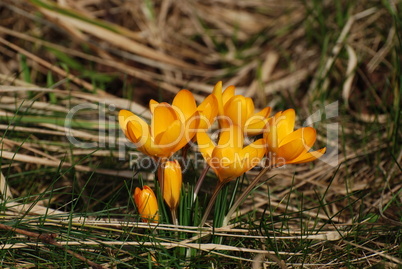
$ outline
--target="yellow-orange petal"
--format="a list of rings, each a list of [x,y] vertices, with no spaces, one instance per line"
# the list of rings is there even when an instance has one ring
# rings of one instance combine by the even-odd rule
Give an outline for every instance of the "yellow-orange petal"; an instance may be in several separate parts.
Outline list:
[[[270,108],[272,107],[266,107],[264,108],[257,113],[254,114],[254,116],[256,116],[258,118],[268,118],[270,114],[272,109]],[[252,123],[251,121],[250,123]]]
[[[260,119],[258,120],[254,120],[252,124],[245,124],[244,131],[248,136],[253,136],[261,134],[264,130],[267,125],[268,119]]]
[[[308,162],[313,161],[321,157],[326,151],[326,147],[323,148],[316,151],[302,153],[301,155],[294,159],[287,163],[291,164],[304,163]]]
[[[217,167],[220,169],[215,169],[220,181],[227,182],[242,175],[260,163],[265,153],[265,143],[264,139],[259,139],[243,149],[235,151],[231,154],[224,153],[226,154],[222,154],[221,158],[230,155],[232,156],[232,162],[228,165],[221,165],[221,167]],[[213,155],[218,155],[215,154],[216,148]]]
[[[262,137],[241,150],[240,153],[240,159],[250,159],[250,160],[254,159],[254,160],[246,166],[251,166],[250,169],[256,165],[257,165],[260,160],[264,157],[266,149],[265,145],[265,141]]]
[[[197,129],[200,120],[199,111],[197,111],[184,123],[183,122],[183,127],[182,127],[184,132],[181,133],[180,138],[177,143],[174,149],[175,152],[183,147],[194,138],[195,134],[200,130]]]
[[[222,103],[224,107],[225,105],[228,101],[230,99],[234,96],[235,96],[235,86],[231,85],[227,87],[222,94]]]
[[[179,111],[177,111],[179,115],[181,120],[184,121],[188,119],[193,115],[197,108],[195,100],[193,94],[189,91],[185,89],[178,91],[173,101],[171,106],[179,108]],[[180,115],[181,112],[184,115]]]
[[[303,127],[305,128],[301,128],[302,132],[302,138],[306,146],[306,148],[310,149],[314,144],[316,140],[316,131],[314,128],[310,127]]]
[[[135,203],[137,206],[137,208],[140,203],[141,201],[140,197],[141,199],[140,195],[141,197],[141,192],[142,192],[140,188],[136,187],[138,188],[135,188],[134,195],[133,195]]]
[[[247,135],[256,135],[261,134],[268,125],[269,118],[268,117],[270,113],[271,109],[270,107],[266,107],[259,112],[249,117],[245,124],[244,129],[245,133],[247,133]]]
[[[242,130],[239,126],[236,125],[232,125],[227,128],[222,129],[219,139],[218,144],[219,147],[225,147],[242,148],[244,143],[244,136]]]
[[[226,183],[244,174],[243,169],[239,164],[231,164],[230,166],[224,167],[214,172],[218,175],[219,180],[224,183]]]
[[[215,146],[214,142],[212,141],[206,132],[202,131],[199,132],[198,131],[196,135],[197,139],[198,149],[206,161],[210,158],[211,158],[213,150],[214,150]]]
[[[182,180],[182,173],[180,165],[177,160],[173,161],[168,161],[163,164],[163,195],[164,199],[170,208],[173,209],[177,208],[179,201],[181,192]]]
[[[298,139],[302,139],[303,142],[305,146],[306,151],[308,151],[314,144],[316,140],[316,131],[314,128],[310,127],[304,127],[294,131],[285,137],[279,142],[279,146],[281,146],[288,143],[293,140]]]
[[[230,165],[238,159],[240,158],[240,157],[239,153],[241,149],[240,148],[226,147],[221,147],[218,145],[213,150],[211,158],[217,168],[222,168],[226,167]]]
[[[136,115],[129,111],[125,110],[121,110],[119,113],[119,124],[126,136],[131,142],[135,143],[144,144],[146,140],[150,137],[149,128],[148,124],[142,119]]]
[[[176,112],[169,104],[165,103],[160,103],[159,105],[155,107],[153,116],[152,118],[151,127],[152,137],[156,137],[161,133],[165,132],[174,121],[179,119],[177,114]]]
[[[151,114],[154,114],[154,110],[157,105],[159,105],[159,102],[156,101],[152,99],[149,101],[149,108],[151,112]]]
[[[279,158],[281,157],[285,159],[286,161],[290,161],[296,158],[301,154],[304,152],[307,152],[306,146],[301,138],[297,138],[283,145],[278,148],[277,153]]]
[[[295,112],[293,109],[289,109],[284,111],[278,116],[278,118],[275,114],[275,123],[277,126],[278,135],[279,141],[280,141],[294,130],[295,120]]]
[[[254,113],[255,107],[254,109],[254,104],[253,100],[249,97],[245,97],[246,105],[246,117],[247,119],[251,117]]]
[[[218,115],[223,115],[223,108],[222,91],[222,81],[219,81],[214,87],[212,94],[214,94],[217,100],[218,108]]]
[[[263,138],[264,138],[268,148],[273,149],[275,149],[279,147],[279,139],[277,130],[277,126],[272,124],[273,121],[271,120],[268,121],[268,126],[265,128]]]
[[[138,147],[138,151],[139,150],[145,154],[152,157],[168,157],[166,156],[165,155],[165,151],[164,151],[156,145],[155,145],[151,142],[149,143],[147,143],[140,147]]]
[[[134,195],[134,200],[137,207],[139,213],[143,219],[144,222],[150,221],[153,222],[158,222],[158,216],[157,214],[158,210],[158,206],[157,202],[156,197],[152,189],[147,186],[144,186],[142,191],[140,188],[136,188],[133,197]]]
[[[131,128],[128,129],[128,134],[131,138],[129,139],[134,143],[138,150],[149,156],[159,156],[157,157],[163,156],[163,152],[158,146],[154,144],[152,139],[150,136],[146,136],[140,137],[142,138],[138,140],[135,136]],[[131,139],[137,139],[136,142],[135,142]],[[130,122],[129,125],[131,124]]]
[[[214,170],[220,181],[225,183],[243,174],[243,169],[241,161],[240,163],[239,149],[236,150],[232,148],[220,148],[216,147],[213,152],[212,156],[208,162],[209,166]]]
[[[198,129],[202,129],[206,130],[210,128],[212,124],[218,113],[218,103],[215,95],[211,94],[210,93],[198,107],[197,109],[200,113],[200,117]]]
[[[245,97],[240,95],[236,95],[231,98],[224,106],[224,116],[226,116],[230,118],[230,124],[234,124],[240,126],[242,129],[248,117],[248,103]]]
[[[184,137],[184,129],[182,124],[180,120],[174,120],[164,131],[160,133],[154,138],[155,144],[156,144],[167,149],[168,148],[172,148],[176,146],[176,145],[180,140],[183,135]]]
[[[149,132],[149,126],[144,122],[142,121],[132,120],[127,123],[127,131],[126,135],[129,140],[134,143],[136,147],[139,147],[146,143],[147,139],[151,139]]]
[[[240,153],[240,157],[242,161],[243,173],[244,173],[251,169],[255,166],[261,161],[264,156],[266,152],[265,141],[264,139],[258,139],[246,147],[242,149]]]
[[[127,129],[127,125],[130,120],[135,118],[136,115],[133,113],[127,110],[120,110],[119,112],[118,119],[120,127],[126,135]]]

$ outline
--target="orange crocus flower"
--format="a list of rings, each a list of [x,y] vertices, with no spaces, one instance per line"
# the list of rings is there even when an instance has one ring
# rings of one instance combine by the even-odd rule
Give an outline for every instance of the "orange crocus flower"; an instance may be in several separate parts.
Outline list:
[[[150,107],[152,114],[151,125],[149,126],[143,119],[131,112],[126,110],[121,110],[119,114],[119,123],[127,138],[137,146],[138,150],[150,156],[154,157],[167,158],[187,144],[194,136],[197,130],[199,123],[199,116],[193,95],[187,90],[181,90],[175,97],[172,105],[165,103],[159,103],[153,100],[150,101]]]
[[[236,125],[229,126],[231,127],[223,129],[220,135],[218,143],[216,144],[212,141],[206,132],[197,132],[197,139],[199,150],[208,164],[215,171],[221,183],[225,183],[235,178],[240,176],[252,168],[260,162],[265,153],[264,139],[257,140],[244,148],[244,137],[240,127]]]
[[[264,136],[267,146],[267,155],[272,165],[281,166],[285,164],[292,164],[309,162],[318,159],[325,153],[326,149],[325,147],[316,151],[310,151],[311,148],[316,140],[316,130],[311,127],[304,127],[294,131],[295,119],[295,112],[293,109],[289,109],[278,113],[268,121],[268,124]]]
[[[228,86],[222,93],[222,82],[218,82],[214,87],[213,94],[217,97],[218,105],[219,124],[222,129],[234,124],[238,126],[248,135],[256,135],[261,134],[268,120],[268,117],[271,111],[271,107],[266,107],[256,114],[254,104],[251,98],[240,95],[235,95],[235,86]]]

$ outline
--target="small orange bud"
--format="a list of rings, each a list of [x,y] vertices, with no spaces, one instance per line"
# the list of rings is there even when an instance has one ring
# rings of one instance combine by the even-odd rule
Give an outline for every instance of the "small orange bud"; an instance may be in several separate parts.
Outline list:
[[[177,208],[180,198],[181,189],[182,181],[182,173],[180,165],[177,160],[173,161],[168,161],[164,163],[163,172],[163,195],[164,199],[170,208],[173,209]]]
[[[142,218],[144,222],[149,222],[158,223],[159,216],[158,215],[158,206],[156,197],[154,193],[150,187],[146,186],[144,186],[142,191],[139,187],[136,188],[133,197],[134,195],[134,200],[137,207],[138,211]]]

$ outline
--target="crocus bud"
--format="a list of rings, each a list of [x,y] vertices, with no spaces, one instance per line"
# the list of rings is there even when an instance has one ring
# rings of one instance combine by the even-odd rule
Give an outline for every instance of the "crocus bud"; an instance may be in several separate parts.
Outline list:
[[[181,190],[182,180],[182,173],[180,165],[177,160],[173,161],[168,161],[164,163],[163,172],[163,196],[165,201],[171,209],[177,208],[179,202]]]
[[[141,216],[143,221],[145,222],[149,222],[158,223],[158,219],[159,219],[157,212],[158,212],[158,206],[156,197],[154,193],[150,187],[146,186],[144,186],[142,191],[138,186],[135,190],[134,195],[134,200],[137,207],[138,211]]]

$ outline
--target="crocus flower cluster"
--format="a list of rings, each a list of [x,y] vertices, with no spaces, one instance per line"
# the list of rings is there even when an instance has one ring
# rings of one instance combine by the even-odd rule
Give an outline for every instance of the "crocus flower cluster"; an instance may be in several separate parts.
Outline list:
[[[146,123],[141,117],[127,110],[121,110],[119,114],[119,123],[126,137],[136,146],[138,150],[158,161],[160,165],[158,177],[164,199],[171,211],[174,220],[179,202],[182,182],[182,172],[178,161],[173,159],[174,154],[188,144],[197,142],[198,149],[207,163],[213,170],[219,179],[218,183],[222,185],[242,175],[257,165],[261,163],[265,155],[268,164],[274,167],[290,164],[310,162],[322,156],[325,152],[326,148],[315,151],[310,151],[316,139],[316,130],[310,126],[294,130],[296,114],[292,108],[270,117],[271,107],[266,107],[256,113],[252,98],[239,95],[235,95],[235,86],[230,86],[222,91],[222,83],[218,82],[215,86],[212,93],[208,96],[198,106],[190,90],[180,90],[173,100],[172,104],[151,100],[149,106],[152,116],[150,124]],[[134,201],[143,220],[158,222],[156,197],[148,186],[144,186],[142,190],[136,189],[134,195]],[[217,139],[212,139],[208,132],[217,120],[218,125]],[[245,137],[251,142],[245,145]]]

